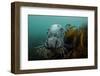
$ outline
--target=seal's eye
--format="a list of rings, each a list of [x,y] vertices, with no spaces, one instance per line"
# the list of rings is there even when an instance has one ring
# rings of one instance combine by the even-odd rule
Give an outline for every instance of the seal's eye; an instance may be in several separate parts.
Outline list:
[[[64,29],[62,28],[59,30],[62,32],[64,32]]]

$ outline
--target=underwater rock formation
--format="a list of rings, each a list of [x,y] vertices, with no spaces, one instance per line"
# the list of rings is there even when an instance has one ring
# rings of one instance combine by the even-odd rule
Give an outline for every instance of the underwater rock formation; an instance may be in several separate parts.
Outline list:
[[[36,48],[37,54],[38,55],[40,59],[59,59],[64,58],[64,48],[61,48],[49,49],[45,47],[41,47],[37,49]]]

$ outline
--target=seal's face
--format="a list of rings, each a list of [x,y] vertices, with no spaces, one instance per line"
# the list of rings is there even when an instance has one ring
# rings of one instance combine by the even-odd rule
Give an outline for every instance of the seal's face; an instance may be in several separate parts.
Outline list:
[[[45,44],[47,48],[59,48],[63,46],[63,40],[64,34],[64,30],[61,25],[57,24],[55,24],[51,26],[48,31],[47,35],[47,39]]]

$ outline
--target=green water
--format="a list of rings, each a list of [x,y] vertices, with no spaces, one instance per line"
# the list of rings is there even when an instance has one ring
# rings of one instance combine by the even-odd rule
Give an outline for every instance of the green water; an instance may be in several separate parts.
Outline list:
[[[35,50],[32,50],[33,48],[43,44],[45,42],[47,35],[47,31],[50,26],[54,24],[59,24],[63,26],[65,29],[65,25],[68,24],[70,24],[76,26],[77,27],[83,24],[87,24],[88,22],[88,18],[86,17],[80,17],[66,16],[55,16],[41,15],[28,15],[28,44],[29,52],[32,53],[30,52]],[[30,57],[30,54],[29,55]]]

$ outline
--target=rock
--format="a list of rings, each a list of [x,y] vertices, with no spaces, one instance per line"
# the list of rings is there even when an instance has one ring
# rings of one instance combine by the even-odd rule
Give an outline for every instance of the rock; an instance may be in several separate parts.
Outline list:
[[[38,56],[42,58],[40,59],[59,59],[64,58],[64,48],[51,49],[49,49],[45,47],[40,47],[36,49],[37,53]]]

